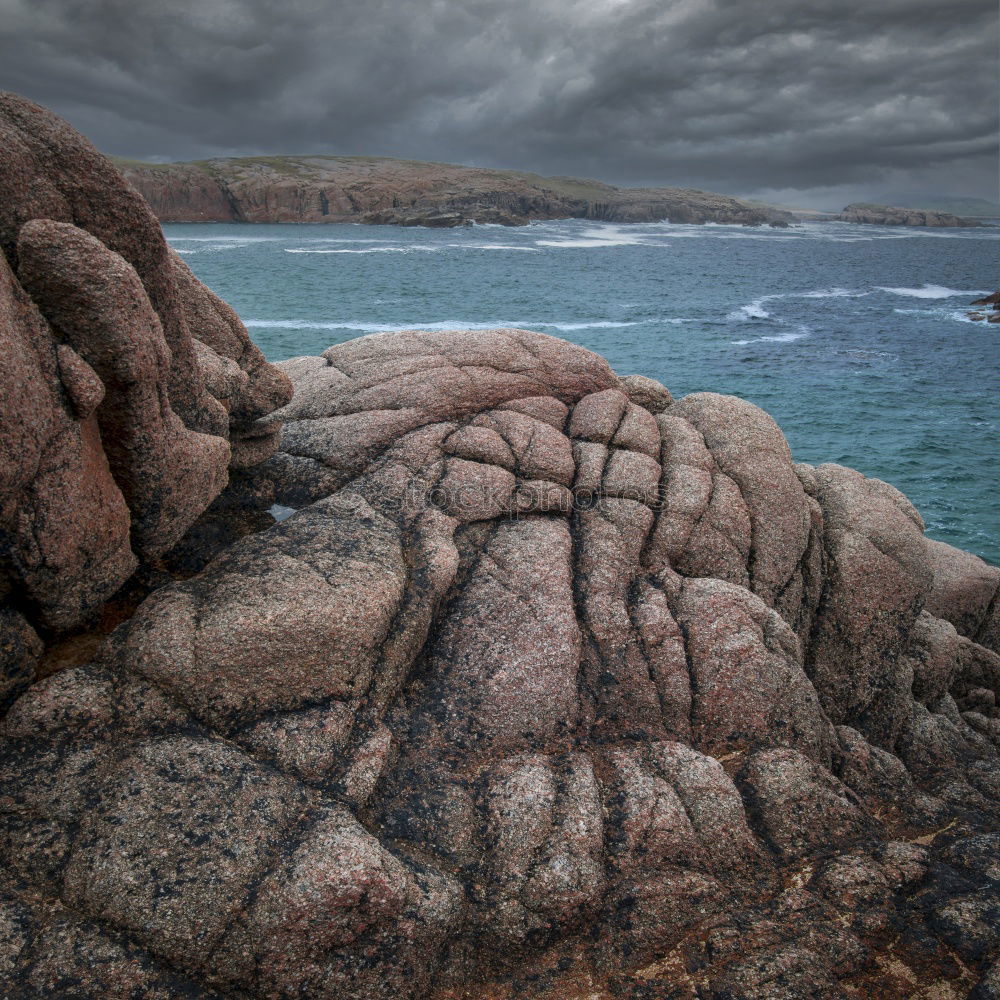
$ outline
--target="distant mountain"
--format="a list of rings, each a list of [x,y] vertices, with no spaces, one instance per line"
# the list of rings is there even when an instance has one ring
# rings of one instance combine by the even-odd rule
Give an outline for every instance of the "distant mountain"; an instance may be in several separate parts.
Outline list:
[[[886,196],[880,199],[881,204],[896,205],[913,209],[949,213],[960,216],[976,218],[1000,218],[1000,203],[981,198],[957,196],[903,196]]]
[[[162,222],[355,222],[448,227],[476,222],[521,225],[533,220],[573,217],[616,222],[646,222],[666,219],[676,223],[787,224],[794,216],[771,206],[757,206],[730,196],[680,188],[619,188],[596,181],[562,177],[544,177],[530,173],[373,157],[279,156],[271,157],[225,158],[185,163],[154,164],[123,160],[115,161],[131,183],[142,194]]]

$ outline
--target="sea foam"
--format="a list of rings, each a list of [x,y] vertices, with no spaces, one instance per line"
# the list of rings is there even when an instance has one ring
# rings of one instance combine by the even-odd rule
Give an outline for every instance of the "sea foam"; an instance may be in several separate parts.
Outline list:
[[[365,332],[399,332],[411,330],[436,331],[459,330],[488,330],[509,328],[532,329],[554,328],[563,331],[573,331],[589,329],[609,329],[636,326],[641,322],[595,320],[578,322],[532,321],[528,320],[479,322],[466,320],[453,320],[429,322],[414,321],[406,324],[380,324],[347,320],[339,321],[315,321],[303,319],[249,319],[244,321],[244,325],[249,328],[302,330],[310,329],[325,330],[349,330]],[[680,320],[665,320],[671,324]]]
[[[763,307],[763,303],[781,296],[772,295],[759,298],[744,306],[738,308],[729,313],[726,318],[733,321],[744,321],[770,318],[771,313]]]
[[[894,287],[876,286],[877,290],[896,295],[924,299],[941,299],[957,297],[966,297],[984,294],[981,290],[958,290],[938,285],[926,283],[918,288]]]
[[[795,341],[810,336],[810,331],[806,328],[802,327],[796,332],[789,332],[769,336],[731,341],[735,345],[746,345],[761,342],[770,342],[783,343]]]
[[[386,253],[405,253],[416,250],[438,251],[439,247],[416,245],[407,247],[371,247],[363,249],[349,249],[345,248],[327,249],[299,248],[285,248],[284,253],[295,254],[326,255],[337,254],[363,254]]]
[[[561,249],[610,248],[625,246],[642,245],[648,242],[635,233],[625,233],[619,227],[608,227],[584,229],[579,238],[564,238],[548,240],[535,240],[537,246]]]
[[[948,308],[929,308],[925,309],[915,308],[897,308],[892,309],[895,314],[925,316],[965,323],[975,323],[976,321],[970,318],[966,310],[956,310]]]

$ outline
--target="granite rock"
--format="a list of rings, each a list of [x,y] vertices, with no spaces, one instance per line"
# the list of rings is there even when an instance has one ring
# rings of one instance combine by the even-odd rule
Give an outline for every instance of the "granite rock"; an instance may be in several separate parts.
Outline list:
[[[50,676],[22,693],[4,720],[9,795],[0,822],[0,847],[16,875],[38,887],[25,919],[51,925],[50,907],[64,907],[204,990],[249,997],[453,997],[454,990],[495,989],[496,996],[573,996],[583,974],[626,997],[846,996],[950,980],[968,991],[993,958],[992,901],[970,897],[968,873],[992,842],[1000,806],[996,721],[1000,657],[976,641],[984,612],[977,566],[959,561],[935,605],[934,554],[909,503],[888,486],[837,466],[797,467],[774,421],[746,402],[704,393],[673,401],[643,382],[620,380],[598,356],[542,334],[502,331],[377,334],[282,364],[297,393],[273,418],[284,422],[281,451],[242,476],[232,504],[277,502],[297,509],[278,524],[223,545],[189,578],[159,587],[113,635],[93,665]],[[12,981],[25,982],[33,967],[12,950]],[[961,969],[948,955],[967,932]]]
[[[226,486],[229,468],[242,469],[268,458],[277,446],[279,429],[270,414],[290,398],[290,382],[262,358],[233,311],[199,283],[167,246],[154,215],[111,163],[57,116],[13,94],[0,94],[0,336],[3,340],[0,364],[0,597],[48,641],[92,621],[137,569],[144,572],[180,539]],[[26,675],[31,654],[25,649],[19,671]]]

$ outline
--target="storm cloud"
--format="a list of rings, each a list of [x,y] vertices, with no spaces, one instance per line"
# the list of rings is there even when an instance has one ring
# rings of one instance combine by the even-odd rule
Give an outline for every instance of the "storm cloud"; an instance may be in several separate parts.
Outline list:
[[[477,0],[154,0],[0,0],[0,87],[24,94],[62,114],[106,152],[142,159],[186,159],[220,155],[299,153],[371,154],[478,164],[593,177],[622,184],[674,184],[815,203],[896,190],[931,191],[996,198],[998,161],[997,10],[995,0]]]

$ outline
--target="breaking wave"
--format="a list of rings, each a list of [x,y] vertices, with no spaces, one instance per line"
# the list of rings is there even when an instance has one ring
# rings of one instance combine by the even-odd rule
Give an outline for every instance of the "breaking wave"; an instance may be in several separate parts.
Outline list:
[[[896,295],[930,300],[960,297],[966,297],[985,294],[982,290],[957,290],[943,286],[926,283],[918,288],[876,286],[877,290]]]
[[[598,320],[577,322],[564,322],[519,320],[515,321],[499,320],[488,322],[461,320],[438,321],[429,323],[416,321],[404,324],[381,324],[346,320],[340,321],[315,321],[303,319],[281,319],[275,320],[249,319],[244,321],[244,325],[249,328],[302,330],[312,329],[323,330],[351,330],[365,332],[400,332],[408,330],[440,331],[451,330],[486,330],[506,328],[539,329],[551,328],[566,331],[621,328],[641,325],[640,322]],[[680,320],[665,320],[669,323],[683,322]]]

